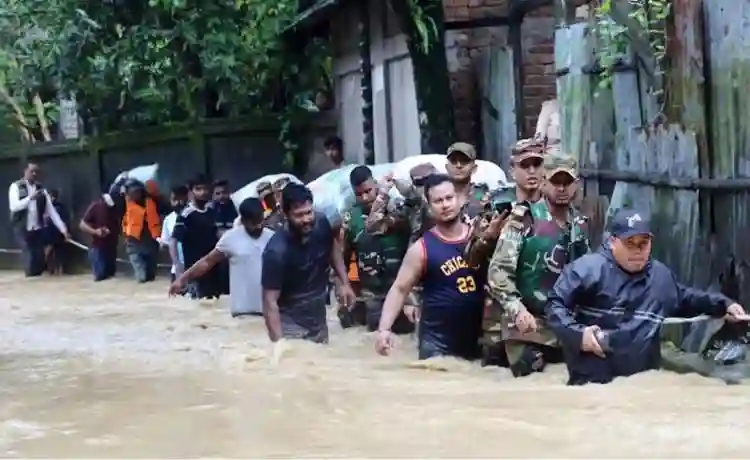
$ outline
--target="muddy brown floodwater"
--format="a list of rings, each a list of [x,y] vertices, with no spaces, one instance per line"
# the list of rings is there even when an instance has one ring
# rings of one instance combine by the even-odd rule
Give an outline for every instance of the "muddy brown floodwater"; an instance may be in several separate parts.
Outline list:
[[[374,354],[372,337],[360,331],[341,331],[332,315],[330,346],[296,343],[274,362],[261,319],[233,320],[224,301],[208,304],[166,297],[166,280],[139,287],[125,278],[94,284],[87,276],[25,280],[19,273],[0,273],[0,455],[20,457],[448,457],[746,457],[750,446],[748,415],[750,395],[746,386],[731,386],[701,377],[655,372],[615,382],[611,386],[566,387],[561,366],[527,379],[514,380],[506,370],[444,359],[422,367],[415,365],[414,342],[402,339],[393,357],[383,358]]]

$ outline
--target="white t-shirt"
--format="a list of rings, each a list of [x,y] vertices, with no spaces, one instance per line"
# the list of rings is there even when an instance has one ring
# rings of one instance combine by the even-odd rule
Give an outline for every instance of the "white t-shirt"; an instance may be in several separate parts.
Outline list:
[[[229,259],[230,275],[230,285],[231,313],[235,315],[239,314],[262,313],[262,289],[261,285],[262,255],[267,244],[275,232],[265,228],[258,238],[251,237],[243,227],[235,227],[225,233],[216,245],[216,249],[224,254]]]
[[[172,212],[164,218],[162,226],[162,232],[159,243],[163,246],[168,247],[176,222],[177,216],[177,212]],[[178,251],[178,257],[182,262],[183,258],[181,244],[178,243],[177,249]],[[176,275],[176,266],[172,264],[171,273]]]

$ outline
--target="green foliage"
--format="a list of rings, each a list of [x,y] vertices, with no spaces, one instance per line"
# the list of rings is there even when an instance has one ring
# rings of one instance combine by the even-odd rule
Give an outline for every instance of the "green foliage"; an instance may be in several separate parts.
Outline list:
[[[417,46],[420,51],[424,54],[429,54],[430,48],[438,36],[437,26],[434,20],[429,14],[418,0],[407,0],[407,4],[418,39]],[[441,4],[437,5],[442,8]]]
[[[601,0],[596,10],[597,58],[603,70],[599,83],[600,87],[610,87],[613,70],[618,61],[625,60],[627,56],[629,42],[626,34],[627,30],[625,26],[616,23],[610,16],[613,0]],[[650,49],[656,61],[656,73],[662,76],[666,67],[667,27],[667,21],[671,12],[671,0],[627,0],[632,10],[627,14],[640,28],[648,40]],[[661,89],[650,88],[653,94],[658,96]]]
[[[321,86],[321,78],[325,76],[326,43],[312,40],[300,49],[291,49],[282,32],[298,12],[297,0],[105,0],[85,2],[78,0],[6,0],[0,4],[0,80],[20,105],[27,105],[28,93],[39,88],[51,88],[76,97],[84,119],[97,132],[206,117],[278,113],[289,125]]]

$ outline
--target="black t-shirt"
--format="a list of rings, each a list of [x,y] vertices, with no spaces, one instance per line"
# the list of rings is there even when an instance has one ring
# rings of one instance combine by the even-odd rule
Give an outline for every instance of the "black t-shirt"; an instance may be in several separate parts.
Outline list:
[[[218,229],[223,232],[227,231],[233,228],[234,222],[238,215],[238,213],[232,201],[221,203],[216,201],[211,204],[215,211],[216,225]]]
[[[182,248],[185,268],[189,268],[213,249],[218,241],[215,211],[209,207],[199,210],[191,204],[185,207],[182,212],[178,214],[173,232],[173,237],[182,244]]]
[[[333,232],[330,224],[324,215],[318,213],[313,230],[304,240],[287,229],[279,229],[269,241],[263,253],[262,278],[262,289],[281,291],[278,303],[283,323],[289,320],[303,328],[312,330],[325,327],[325,303],[329,279],[331,255],[334,238]]]

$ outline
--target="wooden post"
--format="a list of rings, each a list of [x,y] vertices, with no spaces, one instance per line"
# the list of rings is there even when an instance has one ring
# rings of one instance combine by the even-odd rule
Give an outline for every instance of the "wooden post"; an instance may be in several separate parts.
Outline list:
[[[370,12],[370,2],[366,0],[359,1],[359,46],[360,62],[361,82],[363,145],[363,150],[366,164],[371,165],[375,164],[373,120],[374,118],[373,103],[371,41]]]
[[[710,61],[710,80],[709,111],[711,158],[711,171],[714,178],[746,177],[750,174],[750,150],[750,130],[747,125],[750,118],[750,58],[746,51],[750,38],[750,6],[746,1],[726,0],[712,0],[704,3],[706,34],[708,38],[707,48]],[[746,193],[722,197],[722,204],[713,208],[717,238],[725,246],[715,252],[723,254],[722,268],[727,268],[726,261],[730,259],[745,262],[750,251],[750,242],[747,236],[750,226],[747,210],[748,199]],[[750,291],[747,287],[750,271],[745,263],[737,263],[736,270],[744,288],[739,300],[745,303],[750,302]]]
[[[517,121],[515,115],[515,74],[513,68],[513,52],[510,47],[491,47],[483,74],[482,120],[484,139],[483,148],[485,160],[494,161],[505,169],[509,163],[509,148],[517,139]]]
[[[703,43],[704,38],[703,21],[703,0],[673,0],[672,7],[673,24],[671,37],[668,41],[671,66],[669,74],[669,88],[667,106],[667,114],[670,121],[678,121],[695,133],[698,148],[700,176],[711,177],[711,164],[708,145],[708,135],[706,115],[705,81]],[[712,231],[711,212],[711,193],[701,193],[700,199],[701,217],[701,228],[707,233]]]
[[[558,29],[555,34],[555,64],[558,74],[562,74],[557,80],[557,92],[560,108],[562,147],[564,151],[577,156],[579,163],[587,156],[592,138],[591,123],[593,100],[593,90],[590,75],[584,74],[584,68],[594,63],[593,36],[588,24],[580,23],[571,26]]]

